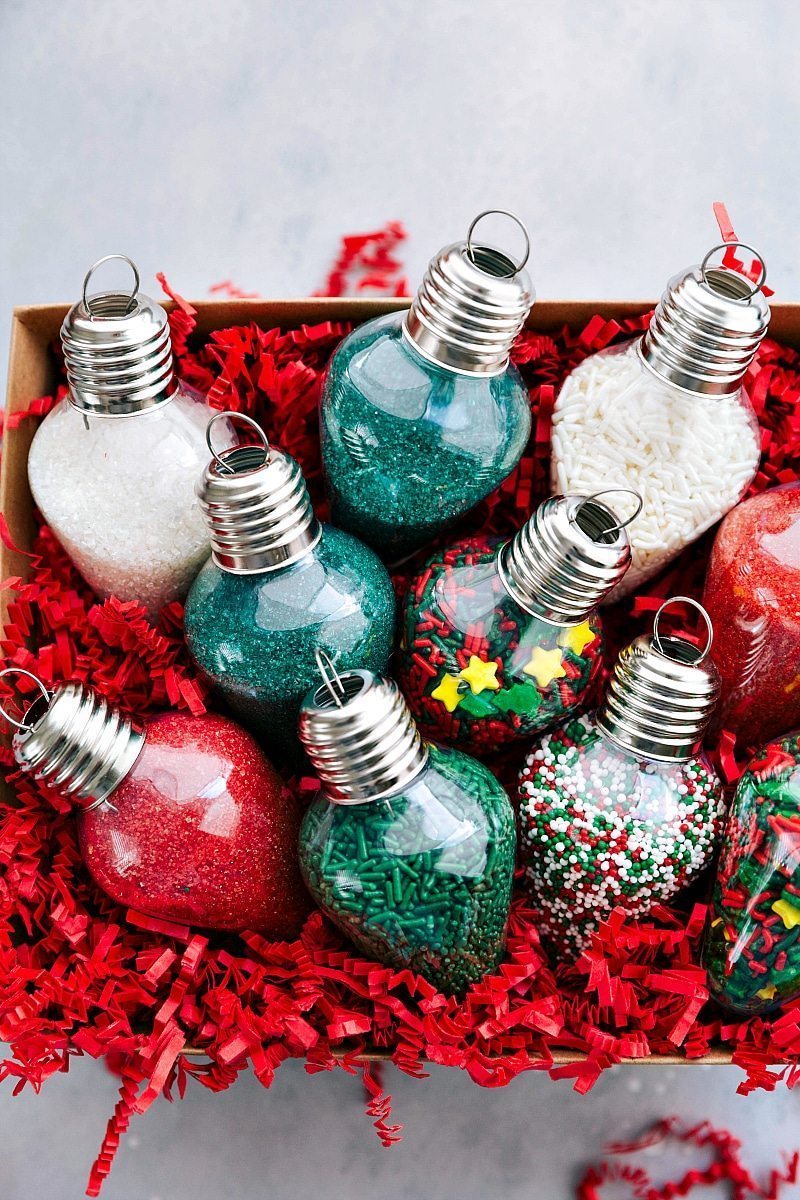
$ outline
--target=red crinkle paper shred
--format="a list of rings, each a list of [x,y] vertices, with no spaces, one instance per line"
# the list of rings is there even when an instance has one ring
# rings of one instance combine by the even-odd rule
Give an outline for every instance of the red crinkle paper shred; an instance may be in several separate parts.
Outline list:
[[[576,1190],[576,1200],[601,1200],[607,1184],[625,1184],[633,1200],[664,1200],[693,1195],[701,1188],[708,1188],[722,1182],[730,1183],[730,1189],[726,1194],[733,1200],[778,1200],[783,1193],[783,1185],[797,1183],[800,1157],[796,1151],[787,1159],[783,1170],[772,1170],[766,1183],[759,1184],[740,1160],[741,1143],[727,1131],[714,1128],[707,1121],[691,1126],[684,1125],[677,1117],[669,1117],[655,1123],[633,1142],[612,1144],[606,1148],[607,1158],[587,1169]],[[656,1185],[646,1170],[639,1165],[618,1161],[622,1157],[670,1142],[692,1145],[703,1151],[710,1151],[710,1160],[705,1167],[688,1169],[680,1178]]]
[[[502,1087],[525,1070],[545,1071],[586,1093],[604,1069],[623,1059],[668,1054],[701,1059],[713,1045],[728,1047],[745,1075],[739,1091],[800,1079],[800,1003],[769,1020],[734,1021],[710,1005],[698,953],[706,909],[691,896],[680,909],[659,908],[637,923],[615,912],[574,967],[553,966],[540,947],[534,915],[521,895],[513,903],[505,962],[458,1003],[407,971],[395,971],[360,957],[317,911],[294,943],[270,943],[254,932],[238,937],[210,937],[136,913],[120,911],[94,887],[81,861],[73,820],[62,800],[14,770],[9,749],[0,750],[15,796],[0,807],[0,1037],[12,1047],[0,1076],[37,1089],[75,1055],[110,1056],[121,1075],[120,1098],[90,1178],[89,1195],[98,1195],[130,1116],[146,1109],[158,1095],[182,1095],[190,1077],[213,1091],[225,1090],[247,1066],[268,1087],[284,1059],[303,1058],[309,1073],[339,1068],[362,1077],[377,1135],[387,1147],[401,1135],[375,1070],[363,1065],[365,1048],[385,1050],[399,1070],[420,1078],[426,1062],[460,1068],[482,1087]],[[30,560],[30,578],[3,581],[12,596],[1,649],[6,664],[32,669],[49,686],[64,680],[85,680],[126,712],[140,715],[175,707],[198,714],[214,701],[188,657],[182,634],[182,606],[170,605],[154,627],[136,603],[97,602],[49,530],[40,525]],[[319,512],[325,515],[316,422],[321,379],[327,360],[350,327],[336,321],[286,330],[239,326],[213,331],[205,341],[195,335],[195,309],[162,282],[174,305],[170,317],[178,371],[188,382],[208,392],[215,407],[248,412],[263,424],[270,438],[300,460]],[[513,356],[529,386],[534,428],[529,446],[513,475],[469,517],[462,531],[510,534],[547,489],[550,415],[560,381],[586,355],[643,330],[648,314],[621,322],[595,316],[584,329],[522,333]],[[800,459],[800,354],[767,339],[746,381],[762,425],[763,459],[753,491],[797,478]],[[385,230],[346,239],[323,293],[356,286],[403,294],[396,249],[405,234],[396,223]],[[646,629],[662,596],[700,593],[709,537],[683,554],[670,571],[610,618],[612,647]],[[716,754],[727,779],[735,780],[745,752],[726,737]],[[512,779],[519,760],[512,755],[496,765],[501,778]],[[42,416],[54,401],[45,397],[30,405],[29,416]],[[0,699],[12,704],[9,686],[2,681]]]

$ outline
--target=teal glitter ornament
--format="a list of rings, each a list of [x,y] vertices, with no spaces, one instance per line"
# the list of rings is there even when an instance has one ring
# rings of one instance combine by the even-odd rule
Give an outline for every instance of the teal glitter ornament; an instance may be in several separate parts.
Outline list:
[[[300,833],[300,866],[307,886],[322,909],[362,953],[397,969],[410,968],[446,994],[460,994],[498,966],[503,956],[515,857],[516,836],[513,810],[504,789],[486,768],[461,752],[425,745],[395,684],[368,671],[353,671],[340,676],[327,665],[322,668],[327,681],[308,696],[301,711],[300,736],[324,789],[308,808]]]
[[[231,421],[242,420],[257,429],[263,445],[241,445],[217,454],[209,438],[212,458],[197,489],[210,531],[212,555],[194,582],[186,602],[185,634],[192,657],[235,712],[269,747],[292,755],[297,748],[296,722],[302,699],[318,678],[316,652],[321,648],[345,669],[357,666],[384,671],[391,657],[396,604],[390,578],[377,555],[349,535],[317,521],[300,468],[290,456],[268,444],[258,425],[240,414],[229,413]]]
[[[516,368],[509,362],[509,351],[533,304],[534,292],[524,267],[530,247],[525,229],[526,252],[519,265],[495,247],[472,242],[472,232],[484,213],[474,220],[465,241],[447,246],[436,255],[408,312],[384,316],[359,327],[342,342],[329,364],[321,407],[321,449],[334,522],[375,547],[387,560],[397,560],[425,544],[495,489],[517,465],[528,439],[531,423],[528,392]]]

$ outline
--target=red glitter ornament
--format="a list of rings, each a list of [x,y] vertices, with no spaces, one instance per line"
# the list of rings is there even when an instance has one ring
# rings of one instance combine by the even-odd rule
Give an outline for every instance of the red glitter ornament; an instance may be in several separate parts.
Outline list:
[[[163,713],[139,728],[95,692],[78,684],[63,685],[51,695],[38,681],[43,697],[29,708],[13,739],[18,765],[78,808],[79,841],[86,865],[99,886],[117,903],[166,921],[231,931],[254,930],[278,939],[295,936],[310,905],[299,875],[296,852],[300,815],[300,806],[248,733],[223,716]]]
[[[755,746],[800,724],[800,484],[792,483],[767,491],[746,501],[728,514],[717,535],[711,555],[703,600],[716,628],[714,656],[722,676],[723,688],[719,719],[724,728],[736,734],[743,745]]]
[[[232,721],[217,715],[194,717],[170,712],[147,722],[145,744],[132,770],[106,803],[79,815],[79,837],[85,862],[96,881],[117,903],[170,920],[221,930],[255,930],[279,940],[295,936],[310,905],[298,872],[296,849],[300,815],[297,801],[249,735]]]

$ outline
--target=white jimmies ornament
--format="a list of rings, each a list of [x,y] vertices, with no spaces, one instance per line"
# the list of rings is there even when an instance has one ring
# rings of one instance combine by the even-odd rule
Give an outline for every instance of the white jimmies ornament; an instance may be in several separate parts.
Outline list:
[[[701,265],[689,268],[670,280],[645,334],[638,340],[591,355],[566,378],[555,405],[552,432],[552,492],[589,494],[607,486],[637,490],[644,504],[632,540],[632,567],[609,598],[614,601],[633,591],[725,515],[742,498],[758,469],[761,442],[756,417],[741,383],[769,324],[770,311],[762,290],[767,273],[762,258],[748,247],[762,265],[756,284],[729,267],[708,265],[719,245],[707,254]]]

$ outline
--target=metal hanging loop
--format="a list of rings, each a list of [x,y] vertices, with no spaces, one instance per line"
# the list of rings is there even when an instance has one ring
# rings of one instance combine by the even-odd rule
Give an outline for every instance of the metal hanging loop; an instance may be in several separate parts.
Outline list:
[[[694,608],[699,612],[705,622],[707,633],[707,642],[694,665],[699,665],[708,657],[713,643],[714,633],[712,621],[708,613],[701,603],[691,597],[679,595],[667,599],[659,608],[654,619],[652,637],[653,643],[658,652],[668,657],[661,643],[658,628],[661,616],[668,607],[681,603],[685,603]]]
[[[262,444],[264,451],[264,462],[268,461],[270,450],[270,443],[263,429],[254,419],[243,413],[232,411],[219,411],[213,416],[208,423],[206,430],[206,442],[212,457],[223,474],[235,474],[233,469],[217,452],[212,442],[212,433],[215,423],[224,417],[232,424],[239,422],[247,425],[256,432]]]
[[[512,271],[506,273],[497,278],[511,278],[519,273],[525,266],[530,256],[531,245],[528,231],[522,220],[515,214],[507,210],[492,209],[482,211],[473,220],[469,227],[466,240],[467,253],[472,263],[480,269],[480,264],[476,262],[473,250],[472,236],[476,227],[481,220],[490,215],[504,215],[511,219],[522,231],[525,241],[525,250],[522,258]]]
[[[92,276],[100,266],[109,261],[119,260],[128,264],[133,272],[134,280],[133,289],[129,297],[126,311],[130,312],[134,306],[140,289],[140,277],[138,269],[132,259],[123,254],[109,254],[99,259],[90,267],[85,276],[83,283],[82,294],[83,306],[90,316],[94,315],[91,305],[91,300],[87,294],[88,285]]]
[[[705,283],[710,285],[707,275],[707,268],[710,258],[720,250],[726,250],[733,247],[737,247],[745,250],[752,255],[754,260],[760,264],[760,273],[757,281],[751,280],[740,272],[736,272],[743,280],[751,285],[752,289],[748,296],[742,297],[742,300],[748,300],[764,287],[767,276],[767,268],[763,256],[753,246],[738,240],[718,243],[710,249],[703,259],[700,266],[700,273]]]
[[[635,497],[637,505],[634,511],[629,517],[605,530],[606,535],[618,532],[630,525],[641,513],[644,502],[643,498],[639,492],[632,488],[619,487],[602,489],[584,498],[576,511],[571,517],[571,521],[577,524],[577,518],[584,507],[589,503],[609,493],[624,493]]]
[[[342,679],[329,655],[323,649],[318,648],[315,653],[318,669],[329,694],[337,707],[342,708],[347,698],[346,690]]]
[[[10,667],[0,671],[0,678],[11,676],[24,676],[33,681],[38,688],[45,703],[50,703],[51,694],[42,681],[34,674],[26,669],[15,667]],[[35,700],[27,709],[23,715],[23,720],[19,721],[8,713],[0,703],[0,715],[12,725],[18,729],[26,731],[33,727],[24,720],[36,702]]]

